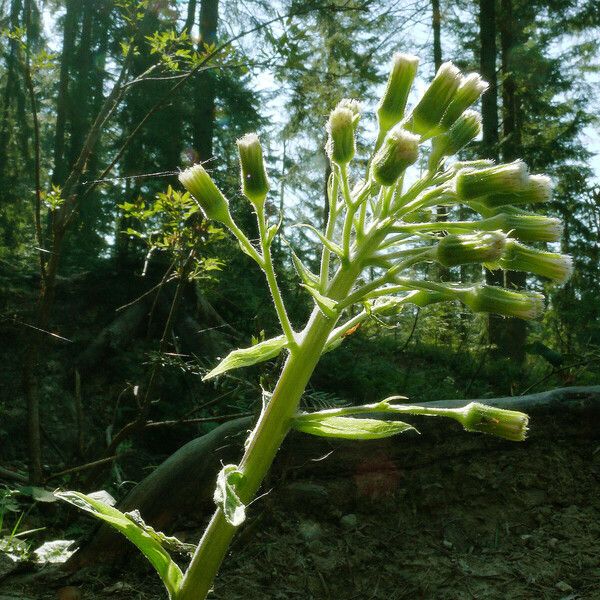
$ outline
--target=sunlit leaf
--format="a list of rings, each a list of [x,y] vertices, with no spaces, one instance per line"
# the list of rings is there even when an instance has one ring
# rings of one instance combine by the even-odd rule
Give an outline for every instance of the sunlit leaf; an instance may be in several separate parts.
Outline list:
[[[245,506],[237,495],[236,486],[243,478],[243,474],[236,465],[226,465],[219,473],[214,494],[214,502],[222,509],[227,522],[236,527],[242,524],[245,519]]]
[[[156,536],[152,535],[145,529],[133,521],[131,517],[123,513],[117,509],[102,502],[78,492],[68,491],[55,493],[58,498],[67,502],[109,524],[130,540],[144,555],[156,570],[168,591],[170,596],[175,597],[181,583],[183,575],[180,569],[160,543]]]
[[[384,438],[416,429],[409,424],[399,421],[388,421],[366,418],[359,418],[336,416],[324,416],[319,419],[319,413],[306,414],[295,418],[292,425],[294,429],[317,436],[324,437],[358,440],[367,440]]]
[[[248,348],[234,350],[217,365],[214,369],[204,376],[203,380],[207,380],[230,370],[254,365],[268,360],[277,356],[286,345],[286,340],[284,336],[280,336],[266,340]]]

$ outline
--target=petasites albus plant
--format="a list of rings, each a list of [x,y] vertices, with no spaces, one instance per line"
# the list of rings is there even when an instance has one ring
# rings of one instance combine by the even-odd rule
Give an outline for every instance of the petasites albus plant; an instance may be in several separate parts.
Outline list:
[[[544,297],[535,291],[514,291],[488,285],[432,281],[418,275],[417,264],[438,263],[445,267],[477,263],[491,268],[525,271],[562,282],[569,277],[572,263],[570,257],[526,246],[530,242],[558,242],[563,228],[557,219],[527,212],[527,206],[550,200],[552,182],[543,175],[531,175],[523,161],[497,165],[487,159],[459,163],[451,158],[480,133],[480,115],[471,109],[487,86],[476,73],[464,75],[452,63],[443,64],[421,98],[410,111],[407,102],[419,59],[400,53],[395,56],[385,92],[377,108],[378,133],[366,172],[362,177],[351,168],[356,151],[355,135],[360,119],[360,104],[354,100],[342,99],[328,118],[326,151],[332,166],[328,192],[329,217],[324,231],[313,230],[319,241],[320,271],[314,274],[294,255],[294,262],[302,285],[315,303],[308,322],[298,330],[290,320],[279,288],[270,248],[280,226],[268,220],[264,206],[270,188],[259,138],[253,133],[238,140],[242,193],[252,206],[258,222],[259,243],[253,244],[232,218],[228,201],[201,164],[182,171],[180,181],[202,208],[207,219],[219,221],[236,237],[243,252],[263,270],[283,334],[247,348],[234,350],[204,377],[208,380],[229,370],[259,363],[284,352],[287,357],[278,381],[247,440],[239,463],[226,465],[217,476],[214,497],[216,509],[185,573],[178,567],[167,550],[174,541],[146,526],[137,515],[126,514],[84,495],[69,491],[59,495],[116,527],[138,546],[158,571],[172,600],[198,600],[205,599],[232,539],[245,518],[245,507],[253,500],[283,440],[292,428],[314,435],[359,440],[381,438],[411,430],[412,426],[398,419],[398,415],[445,416],[460,422],[465,429],[517,441],[524,440],[529,418],[522,413],[472,403],[458,410],[399,404],[397,396],[367,405],[308,412],[299,411],[300,399],[322,354],[343,342],[344,334],[371,315],[390,315],[411,304],[421,307],[434,303],[458,301],[472,310],[534,320],[544,309]],[[436,222],[435,211],[438,206],[465,207],[470,220]],[[408,169],[427,153],[428,166],[419,179],[406,175]],[[368,280],[363,273],[376,273]]]

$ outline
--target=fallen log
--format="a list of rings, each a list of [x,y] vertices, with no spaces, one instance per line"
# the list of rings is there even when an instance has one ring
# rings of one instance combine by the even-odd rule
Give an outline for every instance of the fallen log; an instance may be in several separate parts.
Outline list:
[[[397,437],[358,443],[349,441],[320,438],[293,432],[283,445],[271,475],[273,481],[289,480],[301,474],[306,478],[344,478],[369,491],[370,487],[379,485],[373,475],[381,471],[383,479],[398,470],[398,464],[403,469],[415,469],[440,461],[448,461],[466,453],[488,454],[499,448],[509,448],[517,454],[516,461],[526,458],[528,444],[543,444],[566,431],[576,431],[578,436],[586,438],[598,436],[597,419],[600,412],[600,386],[562,388],[520,397],[488,398],[476,401],[503,408],[526,411],[531,417],[530,437],[521,445],[488,436],[464,433],[459,425],[444,419],[412,419],[423,435],[405,434]],[[208,434],[186,444],[160,465],[118,505],[124,511],[138,509],[146,521],[157,529],[169,531],[179,516],[185,515],[198,519],[208,516],[214,508],[212,498],[216,476],[222,464],[238,461],[246,435],[252,423],[252,418],[239,418],[221,425]],[[100,526],[88,541],[65,565],[66,570],[73,571],[90,564],[119,561],[130,549],[129,543],[107,526]],[[427,403],[428,406],[452,408],[466,405],[468,400],[445,400]]]

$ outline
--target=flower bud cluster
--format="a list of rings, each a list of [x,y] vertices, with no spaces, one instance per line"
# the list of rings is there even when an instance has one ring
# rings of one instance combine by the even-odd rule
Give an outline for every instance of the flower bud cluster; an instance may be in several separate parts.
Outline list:
[[[537,318],[542,314],[544,307],[544,296],[536,292],[529,291],[517,292],[494,286],[480,285],[456,291],[458,298],[474,312],[484,312],[497,314],[510,317],[516,317],[528,320]]]
[[[473,105],[487,88],[487,83],[483,81],[479,75],[474,73],[463,75],[457,67],[450,62],[441,65],[431,83],[420,100],[414,108],[412,114],[412,129],[423,136],[430,137],[449,130],[465,112],[469,107]]]
[[[464,428],[468,431],[490,434],[512,441],[523,441],[526,437],[529,419],[525,413],[493,407],[473,402],[462,408],[459,420]]]
[[[411,55],[398,53],[394,55],[392,69],[390,73],[384,93],[377,107],[377,114],[380,130],[385,133],[403,118],[408,96],[415,77],[419,61],[417,57]]]
[[[417,161],[419,150],[419,144],[420,138],[406,130],[400,122],[392,128],[385,137],[381,146],[375,154],[373,158],[371,167],[373,177],[376,182],[384,186],[390,186],[395,184],[398,179],[409,166]]]
[[[448,131],[437,136],[433,139],[432,152],[430,160],[430,165],[435,166],[443,156],[450,156],[456,154],[464,147],[479,135],[481,131],[481,114],[471,110],[467,110],[453,122]]]
[[[499,229],[510,233],[511,236],[521,241],[528,242],[555,242],[560,240],[563,232],[563,223],[557,218],[529,213],[508,205],[497,208],[491,211],[492,216],[481,222],[488,224],[494,229]]]
[[[439,125],[446,110],[454,98],[461,83],[461,72],[452,62],[446,62],[440,66],[433,80],[415,107],[412,112],[412,127],[413,131],[421,135],[427,135]]]
[[[531,273],[554,280],[558,283],[564,283],[571,277],[573,269],[573,262],[571,256],[539,250],[526,246],[513,239],[508,239],[503,253],[495,260],[490,261],[490,268],[501,268],[505,270],[521,271]]]
[[[507,235],[500,231],[478,232],[472,234],[448,235],[442,238],[436,248],[436,260],[445,267],[449,267],[466,264],[495,262],[501,259],[507,239]]]
[[[464,201],[475,200],[497,194],[508,196],[515,196],[526,193],[530,186],[530,179],[527,167],[523,161],[518,160],[511,163],[496,165],[482,169],[463,168],[457,173],[455,183],[457,195]]]
[[[355,100],[343,99],[331,113],[327,125],[328,140],[326,146],[326,151],[331,161],[339,165],[344,165],[350,162],[354,156],[355,152],[355,132],[360,116],[360,104]]]
[[[250,133],[237,140],[237,143],[240,161],[242,189],[243,194],[256,206],[263,207],[269,188],[269,184],[263,157],[262,150],[258,137],[255,133]]]
[[[179,173],[179,180],[186,189],[196,200],[207,218],[226,223],[230,222],[231,218],[229,211],[228,201],[218,188],[210,176],[201,164],[197,164]]]
[[[443,129],[451,127],[462,114],[478,100],[488,87],[488,84],[476,73],[472,73],[463,77],[455,95],[443,115],[440,124]]]

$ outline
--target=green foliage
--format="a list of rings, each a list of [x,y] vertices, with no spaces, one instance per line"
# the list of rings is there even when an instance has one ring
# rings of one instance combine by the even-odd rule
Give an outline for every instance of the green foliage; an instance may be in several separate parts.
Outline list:
[[[237,349],[233,351],[227,356],[213,369],[206,375],[202,378],[205,380],[211,379],[230,370],[254,365],[263,362],[267,361],[279,355],[281,351],[285,348],[287,343],[284,336],[279,336],[275,338],[259,342],[249,348]]]
[[[165,548],[165,545],[172,546],[170,539],[144,524],[138,512],[132,515],[122,512],[109,505],[90,496],[75,492],[57,492],[56,496],[60,499],[73,505],[110,525],[130,540],[144,555],[156,570],[164,584],[171,598],[175,599],[183,577],[181,570],[174,562]]]
[[[243,523],[246,517],[245,506],[239,497],[236,488],[239,483],[243,481],[243,472],[235,465],[226,465],[218,474],[214,495],[214,502],[222,510],[226,520],[231,526],[238,527]]]
[[[296,417],[293,423],[293,429],[316,436],[356,440],[371,440],[389,437],[415,429],[409,424],[399,421],[386,421],[367,418],[353,418],[333,416],[320,416],[314,413],[309,415]]]

